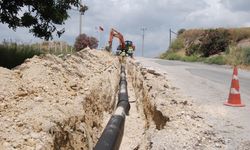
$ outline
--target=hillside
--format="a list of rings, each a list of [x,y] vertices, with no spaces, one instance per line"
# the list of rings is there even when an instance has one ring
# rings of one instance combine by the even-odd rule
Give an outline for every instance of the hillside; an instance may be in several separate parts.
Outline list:
[[[207,63],[224,64],[235,65],[239,65],[250,66],[250,28],[233,28],[229,29],[221,28],[215,29],[191,29],[187,30],[183,29],[179,30],[177,37],[171,44],[170,49],[161,55],[160,58],[165,59],[173,60],[194,61],[199,61]]]

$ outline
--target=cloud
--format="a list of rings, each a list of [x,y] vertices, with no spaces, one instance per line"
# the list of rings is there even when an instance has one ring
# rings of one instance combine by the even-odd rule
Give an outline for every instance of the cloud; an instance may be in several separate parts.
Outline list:
[[[140,57],[142,46],[142,33],[141,28],[146,26],[147,30],[145,33],[145,56],[150,57],[157,56],[168,48],[169,42],[169,28],[177,32],[180,28],[200,28],[223,27],[235,27],[248,26],[250,18],[249,11],[245,6],[249,6],[248,1],[238,0],[192,0],[107,0],[103,1],[99,0],[84,0],[85,4],[89,6],[89,10],[85,13],[83,21],[83,32],[89,35],[97,37],[99,39],[100,35],[96,31],[95,27],[101,26],[105,29],[102,34],[100,43],[103,48],[108,41],[109,32],[112,27],[123,33],[125,39],[132,40],[136,46],[136,55]],[[60,27],[61,28],[65,27],[66,31],[59,40],[64,40],[72,44],[73,44],[76,37],[79,33],[79,14],[75,11],[70,11],[71,18],[67,20],[64,26]],[[0,40],[7,36],[17,37],[23,39],[23,40],[38,39],[29,34],[27,29],[18,29],[16,33],[8,29],[6,25],[0,25],[1,31]],[[115,49],[118,44],[118,40],[114,39],[113,49]]]
[[[249,7],[250,5],[250,1],[248,0],[221,0],[221,3],[226,7],[231,10],[234,11],[248,11],[248,12],[250,11]]]

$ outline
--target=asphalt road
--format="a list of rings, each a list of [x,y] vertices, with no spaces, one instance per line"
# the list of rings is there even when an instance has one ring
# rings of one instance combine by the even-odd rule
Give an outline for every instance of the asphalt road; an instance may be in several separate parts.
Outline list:
[[[227,101],[228,96],[232,78],[233,69],[229,66],[210,65],[198,63],[189,63],[177,61],[171,61],[155,59],[137,58],[137,59],[144,67],[155,69],[155,70],[165,74],[167,79],[171,82],[172,85],[178,88],[180,93],[192,99],[194,103],[200,107],[200,113],[204,115],[207,122],[213,126],[216,132],[224,137],[227,145],[227,149],[245,149],[241,147],[247,146],[250,150],[250,80],[250,71],[240,70],[239,71],[240,90],[242,103],[247,105],[244,107],[231,107],[223,105],[223,102]]]
[[[211,82],[215,82],[224,85],[229,85],[230,87],[230,82],[232,78],[232,71],[231,67],[227,66],[211,65],[196,63],[191,63],[175,61],[159,60],[155,60],[153,61],[164,66],[187,66],[184,68],[192,74],[192,75],[197,76],[210,80]],[[239,69],[240,86],[242,95],[243,93],[246,94],[250,99],[250,72],[248,71],[241,70]]]

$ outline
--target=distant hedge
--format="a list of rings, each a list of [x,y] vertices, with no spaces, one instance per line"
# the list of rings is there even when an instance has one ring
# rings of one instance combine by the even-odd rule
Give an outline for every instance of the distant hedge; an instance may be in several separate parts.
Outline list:
[[[21,46],[16,44],[8,45],[4,45],[0,44],[0,66],[11,69],[23,63],[25,59],[33,57],[35,55],[39,55],[42,53],[39,51],[34,49],[29,46]]]

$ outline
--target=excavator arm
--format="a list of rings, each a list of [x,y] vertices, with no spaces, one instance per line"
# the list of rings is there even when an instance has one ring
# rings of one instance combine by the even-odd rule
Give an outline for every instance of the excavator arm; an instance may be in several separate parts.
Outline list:
[[[109,36],[108,47],[107,45],[106,50],[111,51],[112,47],[113,38],[115,37],[119,39],[119,42],[121,46],[121,49],[125,49],[126,46],[125,45],[124,39],[122,34],[116,30],[112,28],[110,32],[110,38]]]

